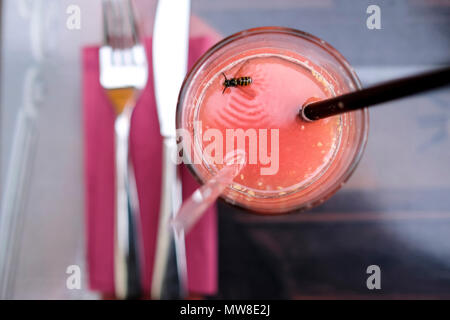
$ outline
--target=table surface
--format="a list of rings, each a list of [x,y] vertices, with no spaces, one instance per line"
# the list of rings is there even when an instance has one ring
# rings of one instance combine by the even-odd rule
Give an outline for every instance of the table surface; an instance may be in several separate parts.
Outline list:
[[[219,294],[213,298],[415,298],[450,297],[450,90],[448,88],[385,104],[370,111],[370,129],[367,147],[360,164],[349,182],[325,204],[306,213],[271,217],[263,217],[244,213],[223,203],[219,204]],[[80,97],[80,48],[86,44],[99,43],[101,38],[100,2],[86,0],[36,1],[33,10],[27,10],[27,1],[5,0],[3,4],[0,119],[0,191],[4,191],[13,134],[19,108],[26,102],[23,83],[37,71],[44,95],[40,97],[35,125],[35,150],[27,163],[30,175],[22,203],[24,218],[17,254],[17,263],[9,298],[96,298],[83,283],[83,290],[66,290],[66,266],[76,264],[84,270],[82,124]],[[322,1],[286,0],[275,1],[217,0],[192,0],[193,13],[222,34],[227,35],[246,28],[268,25],[280,25],[303,30],[318,36],[335,46],[352,64],[364,85],[450,63],[450,3],[446,1],[377,1],[381,9],[381,31],[366,28],[367,8],[372,1],[326,0]],[[52,18],[42,27],[51,30],[43,40],[50,53],[42,56],[32,54],[36,44],[30,41],[30,15],[39,10]],[[82,30],[71,31],[65,28],[65,8],[71,4],[79,4],[82,16]],[[145,30],[150,34],[154,13],[155,1],[138,0]],[[381,267],[381,290],[368,290],[366,267],[375,264]]]

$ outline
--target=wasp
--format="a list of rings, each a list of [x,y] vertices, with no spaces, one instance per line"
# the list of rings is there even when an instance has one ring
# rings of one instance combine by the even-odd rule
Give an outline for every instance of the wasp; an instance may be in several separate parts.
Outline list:
[[[222,75],[223,75],[225,79],[223,83],[224,88],[222,94],[224,93],[226,89],[230,87],[247,86],[251,84],[252,82],[252,78],[247,76],[243,77],[234,78],[228,79],[224,73],[222,71]]]

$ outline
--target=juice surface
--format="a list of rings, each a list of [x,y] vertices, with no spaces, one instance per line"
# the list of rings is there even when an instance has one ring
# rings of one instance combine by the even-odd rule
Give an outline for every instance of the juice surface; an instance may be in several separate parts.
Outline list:
[[[319,175],[329,164],[339,143],[341,124],[339,116],[312,122],[304,122],[298,115],[300,107],[311,97],[322,99],[332,96],[332,91],[318,73],[298,61],[278,55],[258,55],[242,59],[223,71],[228,79],[240,77],[251,77],[253,83],[244,87],[230,87],[222,94],[224,77],[221,72],[217,73],[206,88],[200,100],[197,119],[202,121],[202,131],[212,128],[219,129],[226,138],[226,129],[267,129],[269,156],[271,151],[271,129],[279,129],[279,163],[277,173],[269,175],[262,175],[260,168],[270,166],[262,163],[248,164],[234,180],[236,186],[249,190],[250,195],[255,191],[277,191],[281,194],[295,186],[304,185]],[[209,142],[204,140],[202,144],[204,148]],[[249,146],[247,142],[245,152],[249,153]],[[226,154],[224,141],[222,154]]]

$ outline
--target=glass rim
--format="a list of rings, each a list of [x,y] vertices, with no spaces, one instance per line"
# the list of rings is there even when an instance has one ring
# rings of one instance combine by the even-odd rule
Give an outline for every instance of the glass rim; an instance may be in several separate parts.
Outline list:
[[[340,52],[327,42],[309,33],[292,28],[276,26],[267,26],[243,30],[226,37],[207,50],[195,63],[186,75],[180,90],[177,103],[176,118],[176,128],[182,127],[182,106],[188,87],[196,73],[213,54],[222,48],[235,41],[249,36],[265,34],[278,34],[289,35],[301,38],[308,41],[324,50],[334,58],[336,62],[342,66],[342,70],[346,73],[356,89],[361,89],[362,85],[355,71],[345,58]],[[368,107],[355,112],[360,112],[362,119],[361,123],[362,129],[355,141],[355,145],[357,145],[357,151],[353,156],[349,165],[342,173],[337,181],[332,184],[326,194],[321,198],[322,202],[330,197],[339,190],[344,183],[350,178],[360,161],[366,147],[368,138],[369,118]],[[278,212],[259,211],[245,206],[236,201],[230,202],[221,195],[219,199],[224,202],[241,209],[249,213],[261,215],[277,215],[290,214],[294,212],[300,212],[314,206],[314,202],[310,201],[300,205],[296,208],[288,210],[281,210]],[[195,170],[193,164],[187,164],[188,169],[199,183],[205,183]]]

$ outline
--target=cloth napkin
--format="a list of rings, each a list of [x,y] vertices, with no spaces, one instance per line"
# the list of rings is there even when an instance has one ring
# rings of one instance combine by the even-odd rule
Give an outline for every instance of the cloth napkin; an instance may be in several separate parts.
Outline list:
[[[114,295],[114,266],[113,259],[115,170],[114,169],[114,122],[115,116],[112,106],[99,82],[99,70],[98,47],[87,47],[82,50],[83,75],[84,161],[85,165],[86,239],[88,272],[88,282],[91,289],[107,295]],[[132,117],[130,136],[130,151],[135,171],[139,199],[143,238],[142,285],[146,294],[150,291],[156,245],[156,241],[161,191],[162,161],[162,147],[154,93],[151,48],[151,39],[145,41],[149,66],[149,77],[148,82],[137,103]],[[217,230],[216,209],[214,205],[202,218],[186,237],[187,264],[189,281],[188,288],[191,293],[210,295],[217,291]],[[190,38],[189,53],[189,68],[210,47],[214,44],[215,39],[205,36]],[[188,197],[198,186],[186,167],[181,167],[183,198]]]

